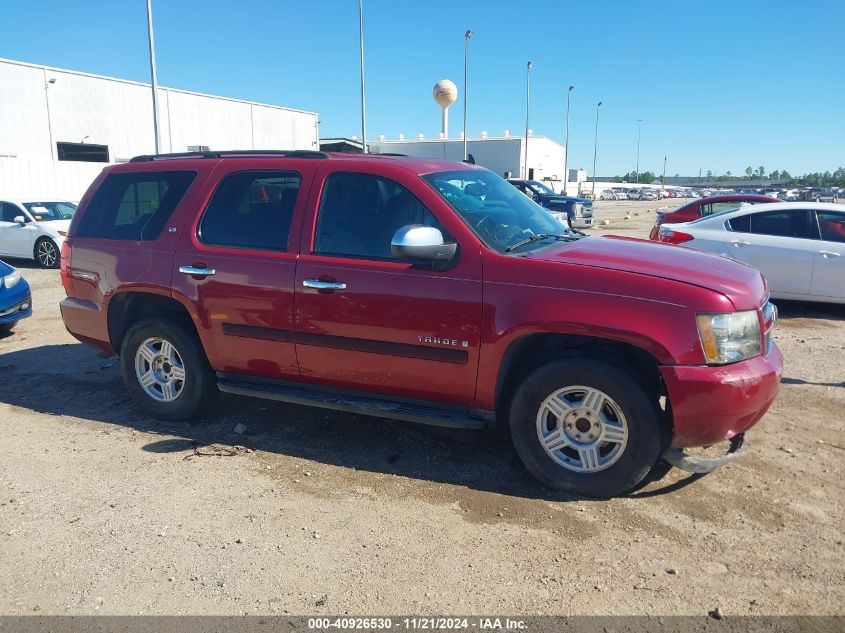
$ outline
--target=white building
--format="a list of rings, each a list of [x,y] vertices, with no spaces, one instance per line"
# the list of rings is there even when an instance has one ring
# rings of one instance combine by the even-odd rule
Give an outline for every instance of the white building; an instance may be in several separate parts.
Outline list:
[[[502,176],[537,180],[562,181],[564,176],[565,148],[546,136],[528,135],[528,169],[526,174],[525,167],[525,136],[486,137],[483,133],[481,138],[467,138],[467,153],[473,156],[476,164],[483,166]],[[403,139],[387,140],[380,136],[378,141],[368,141],[368,149],[374,153],[397,153],[411,156],[459,161],[463,159],[463,139],[423,139],[409,140]]]
[[[0,59],[0,198],[54,197],[79,200],[90,183],[107,163],[124,162],[137,155],[155,153],[151,87],[147,84]],[[160,152],[183,152],[198,148],[214,150],[239,149],[318,149],[318,117],[316,113],[162,87],[158,88]]]

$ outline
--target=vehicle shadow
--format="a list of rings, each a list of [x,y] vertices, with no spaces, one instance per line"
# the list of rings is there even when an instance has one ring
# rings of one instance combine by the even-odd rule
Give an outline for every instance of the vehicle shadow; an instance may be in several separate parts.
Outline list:
[[[505,433],[446,429],[296,405],[222,394],[210,415],[196,421],[166,422],[147,417],[135,406],[124,389],[117,359],[99,359],[92,350],[80,344],[63,344],[20,350],[0,355],[0,402],[49,415],[66,416],[127,427],[146,433],[174,436],[147,444],[143,449],[150,452],[233,455],[247,449],[285,455],[348,468],[442,483],[510,496],[568,502],[582,498],[548,490],[527,473]],[[683,480],[667,487],[667,493],[686,485]],[[237,424],[246,425],[244,434],[233,433]],[[659,490],[649,490],[647,497],[662,494]]]
[[[810,302],[779,300],[771,300],[778,307],[779,320],[788,322],[790,319],[807,318],[825,319],[837,321],[845,320],[845,304],[838,304]]]

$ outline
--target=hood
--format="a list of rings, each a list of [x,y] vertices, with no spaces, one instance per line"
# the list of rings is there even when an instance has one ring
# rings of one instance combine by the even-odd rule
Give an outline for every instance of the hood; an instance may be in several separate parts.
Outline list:
[[[727,296],[738,310],[757,309],[765,298],[766,288],[762,275],[756,269],[731,259],[685,247],[659,243],[647,240],[613,236],[583,238],[576,242],[554,246],[526,256],[543,261],[582,265],[627,272],[671,280],[712,290]]]
[[[2,261],[0,261],[0,277],[4,277],[13,271],[14,269],[13,267]]]

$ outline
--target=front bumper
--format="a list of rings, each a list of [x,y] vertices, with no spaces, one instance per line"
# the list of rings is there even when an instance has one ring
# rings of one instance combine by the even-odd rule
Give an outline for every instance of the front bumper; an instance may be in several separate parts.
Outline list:
[[[29,287],[25,280],[21,279],[16,286],[11,289],[0,293],[0,324],[5,324],[14,323],[22,319],[32,315],[32,305],[31,292]]]
[[[588,228],[592,227],[594,223],[594,219],[591,217],[586,217],[576,216],[571,220],[572,228]]]
[[[719,366],[661,366],[660,370],[666,387],[668,403],[673,418],[673,433],[672,448],[709,446],[730,439],[743,433],[759,421],[769,409],[778,394],[783,367],[783,358],[777,346],[773,344],[767,354],[734,364]]]

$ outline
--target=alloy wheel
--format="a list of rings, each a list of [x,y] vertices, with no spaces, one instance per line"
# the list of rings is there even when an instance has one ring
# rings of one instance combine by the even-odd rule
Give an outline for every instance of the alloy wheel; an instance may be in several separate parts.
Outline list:
[[[135,371],[137,380],[147,396],[158,402],[172,402],[180,396],[185,386],[186,373],[182,357],[174,345],[162,337],[152,337],[145,340],[137,349],[135,356]]]

